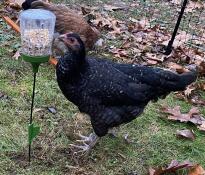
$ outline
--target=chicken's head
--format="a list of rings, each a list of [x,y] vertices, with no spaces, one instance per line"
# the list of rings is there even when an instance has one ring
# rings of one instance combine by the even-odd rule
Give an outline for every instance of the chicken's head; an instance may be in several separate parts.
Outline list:
[[[74,33],[66,33],[68,34],[64,34],[59,36],[59,40],[60,40],[69,48],[67,49],[71,49],[73,51],[81,51],[85,49],[84,46],[84,44],[79,35],[78,35]]]

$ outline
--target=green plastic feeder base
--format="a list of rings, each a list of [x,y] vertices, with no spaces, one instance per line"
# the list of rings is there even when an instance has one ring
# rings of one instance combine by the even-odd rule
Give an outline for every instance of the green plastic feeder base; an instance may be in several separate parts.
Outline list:
[[[48,62],[50,56],[30,56],[22,54],[22,59],[23,57],[24,61],[29,62],[32,64],[33,72],[36,73],[38,72],[39,65],[42,63]]]

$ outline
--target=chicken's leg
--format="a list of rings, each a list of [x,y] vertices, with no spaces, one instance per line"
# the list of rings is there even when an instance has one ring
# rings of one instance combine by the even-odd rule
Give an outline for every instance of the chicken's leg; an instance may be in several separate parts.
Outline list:
[[[75,151],[74,154],[79,154],[79,153],[83,155],[86,154],[88,154],[95,145],[97,142],[99,138],[95,133],[92,133],[88,136],[84,136],[80,134],[78,134],[81,139],[79,140],[75,140],[78,142],[82,143],[82,145],[80,145],[70,144],[71,147],[78,149],[78,151]]]

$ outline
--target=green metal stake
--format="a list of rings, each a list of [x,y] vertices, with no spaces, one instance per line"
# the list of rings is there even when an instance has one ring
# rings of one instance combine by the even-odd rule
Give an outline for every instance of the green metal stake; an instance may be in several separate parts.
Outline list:
[[[38,134],[40,131],[40,127],[36,126],[34,126],[33,121],[33,108],[34,104],[35,92],[36,74],[38,73],[34,72],[33,88],[32,98],[31,109],[29,124],[28,129],[28,136],[29,148],[28,152],[29,156],[29,164],[31,160],[31,144],[33,140]]]
[[[32,64],[33,74],[34,72],[33,78],[34,76],[33,83],[33,88],[32,97],[31,110],[29,123],[28,130],[28,141],[29,145],[28,156],[29,164],[31,161],[31,145],[34,138],[38,135],[40,131],[40,127],[39,126],[35,126],[33,122],[33,109],[34,105],[35,91],[36,79],[36,75],[38,71],[38,69],[41,63],[47,62],[49,60],[49,56],[37,56],[33,57],[33,56],[22,55],[23,59],[27,62],[30,62]]]

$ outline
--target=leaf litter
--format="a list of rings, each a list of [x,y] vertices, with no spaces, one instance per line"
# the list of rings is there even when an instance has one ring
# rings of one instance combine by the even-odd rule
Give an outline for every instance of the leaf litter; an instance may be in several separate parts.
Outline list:
[[[176,160],[172,160],[170,164],[166,167],[160,167],[154,168],[150,167],[149,170],[149,175],[158,175],[173,174],[177,174],[178,171],[184,169],[188,170],[187,175],[205,175],[205,171],[202,166],[198,164],[194,164],[189,161],[185,161],[181,163]]]
[[[195,140],[195,135],[192,130],[186,129],[182,130],[177,130],[177,133],[176,134],[178,138],[184,138],[192,140]]]
[[[174,49],[171,55],[167,56],[163,55],[164,49],[171,37],[171,33],[164,28],[162,24],[151,24],[155,21],[154,17],[152,18],[145,17],[134,19],[136,18],[131,17],[125,21],[120,20],[109,14],[113,11],[125,11],[140,6],[139,2],[127,3],[119,2],[121,3],[114,3],[104,4],[102,7],[98,6],[91,6],[93,7],[85,6],[81,6],[82,13],[85,17],[86,20],[93,26],[100,29],[107,40],[120,40],[124,43],[130,47],[123,47],[117,46],[112,49],[104,48],[104,49],[109,51],[115,58],[126,62],[133,63],[137,63],[145,65],[155,65],[165,67],[169,69],[170,64],[166,63],[173,62],[177,65],[179,61],[182,71],[188,71],[184,68],[184,64],[188,65],[192,63],[196,64],[197,66],[201,68],[199,72],[203,75],[205,71],[204,66],[204,53],[199,51],[196,52],[196,49],[188,48],[186,47],[186,43],[193,38],[191,34],[184,31],[179,31],[177,36],[173,45]],[[202,8],[202,3],[198,2],[194,2],[190,1],[187,8],[194,10]],[[20,6],[22,4],[22,0],[8,0],[5,2],[11,6],[12,2]],[[173,0],[169,3],[180,5],[182,1]],[[193,55],[201,58],[201,60],[196,62],[193,57]],[[199,41],[202,38],[195,38],[194,39]],[[104,43],[106,47],[106,40],[105,38]],[[18,54],[13,57],[18,58]],[[187,61],[187,57],[189,57],[189,61]],[[187,53],[187,49],[190,51]]]

